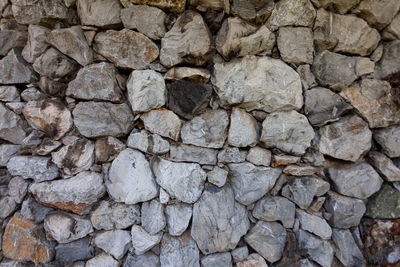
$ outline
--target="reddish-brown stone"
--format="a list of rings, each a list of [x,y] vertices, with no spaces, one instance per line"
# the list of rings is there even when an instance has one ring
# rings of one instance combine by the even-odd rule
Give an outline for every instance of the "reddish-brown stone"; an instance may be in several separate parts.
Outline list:
[[[88,204],[83,203],[75,204],[75,203],[71,201],[67,202],[60,202],[48,203],[41,201],[40,200],[36,195],[34,195],[35,199],[40,203],[45,206],[53,208],[56,208],[67,211],[70,211],[74,213],[79,215],[83,214],[83,213],[88,206],[91,206]]]

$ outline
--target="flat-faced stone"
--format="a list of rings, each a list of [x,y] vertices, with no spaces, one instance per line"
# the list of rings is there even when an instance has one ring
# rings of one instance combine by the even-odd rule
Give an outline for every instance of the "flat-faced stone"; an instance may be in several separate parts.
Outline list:
[[[170,267],[182,267],[187,266],[200,267],[199,258],[199,250],[195,242],[188,231],[179,237],[175,237],[168,234],[164,234],[161,243],[160,260],[161,266]]]
[[[131,245],[131,235],[129,231],[123,230],[110,230],[112,231],[107,231],[96,234],[92,241],[93,245],[100,248],[117,259],[121,259],[127,252]]]
[[[58,244],[55,248],[55,260],[61,262],[72,262],[84,260],[88,260],[94,257],[94,250],[93,246],[91,246],[90,242],[90,238],[84,238],[65,244]]]
[[[192,208],[190,205],[182,203],[172,205],[168,205],[165,210],[166,217],[167,221],[168,229],[169,234],[173,236],[179,236],[183,234],[185,232],[189,225],[190,220],[192,216]]]
[[[177,115],[173,112],[164,108],[160,108],[162,109],[152,110],[140,116],[142,120],[146,129],[147,130],[155,134],[161,135],[161,136],[169,138],[175,141],[178,141],[180,135],[180,131],[182,126],[182,122]]]
[[[21,55],[20,50],[16,49],[11,49],[7,55],[0,60],[0,84],[26,84],[38,81],[38,77],[31,66],[25,61]]]
[[[186,79],[190,81],[197,82],[207,83],[209,80],[211,75],[210,74],[209,70],[201,68],[183,67],[174,67],[167,71],[168,72],[164,75],[164,79],[173,81],[180,80],[184,80]]]
[[[20,116],[15,113],[6,107],[0,102],[0,138],[15,144],[22,144],[23,139],[25,138],[27,134],[25,128],[23,121]]]
[[[384,128],[374,130],[373,135],[374,138],[377,143],[381,146],[382,152],[383,152],[389,157],[394,158],[396,157],[400,157],[400,126],[396,125],[392,126],[391,126]]]
[[[395,219],[400,218],[400,191],[396,190],[395,188],[388,184],[384,184],[379,192],[369,199],[367,206],[367,210],[365,214],[367,217],[383,219]]]
[[[33,65],[33,69],[37,72],[42,76],[45,76],[51,79],[64,79],[68,80],[78,69],[78,64],[73,60],[64,55],[55,48],[48,48],[44,53],[37,57]]]
[[[173,161],[182,162],[193,162],[201,164],[205,164],[214,165],[217,163],[217,150],[213,149],[193,146],[189,145],[182,144],[178,145],[171,145],[170,150],[170,154],[169,159]]]
[[[319,264],[324,267],[330,267],[333,261],[334,255],[334,251],[333,247],[329,241],[320,239],[317,237],[307,232],[300,229],[296,234],[298,242],[298,246],[300,254],[311,259]]]
[[[46,43],[47,34],[48,35],[50,31],[48,28],[38,25],[36,25],[30,24],[28,28],[28,39],[27,43],[22,51],[22,55],[25,60],[30,63],[34,63],[37,57],[41,55],[47,48],[50,45]]]
[[[314,47],[313,40],[313,33],[311,29],[304,27],[298,27],[294,28],[290,27],[280,27],[279,30],[277,41],[278,48],[280,52],[281,57],[285,62],[292,63],[297,65],[302,64],[312,64],[313,62]]]
[[[3,56],[7,55],[8,52],[13,48],[23,49],[27,41],[27,33],[24,31],[13,30],[9,29],[11,30],[0,30],[0,55]]]
[[[128,0],[135,4],[140,4],[142,5],[147,4],[145,5],[153,6],[173,12],[180,13],[184,11],[185,10],[185,6],[186,0]]]
[[[166,219],[164,213],[164,207],[158,200],[154,199],[153,200],[142,203],[141,210],[141,223],[143,227],[149,234],[153,235],[164,229],[166,225]]]
[[[335,255],[340,261],[343,265],[348,266],[358,266],[364,264],[364,257],[352,235],[352,234],[349,230],[337,229],[333,229],[332,239],[335,245],[334,250],[335,248]]]
[[[136,255],[140,255],[145,253],[152,248],[158,244],[159,244],[162,238],[162,234],[161,232],[157,234],[153,235],[151,235],[144,230],[141,226],[134,225],[131,230],[132,242],[133,248],[135,249],[134,251]]]
[[[232,266],[232,260],[231,253],[227,252],[223,253],[216,253],[202,257],[201,260],[201,266],[207,267],[220,266]]]
[[[368,157],[370,162],[372,166],[374,166],[378,173],[387,181],[391,182],[395,182],[400,181],[400,168],[394,164],[392,160],[382,153],[376,151],[372,151],[368,153]]]
[[[141,151],[146,153],[158,155],[159,154],[165,154],[170,150],[170,146],[169,142],[157,134],[152,134],[144,130],[137,132],[134,129],[129,136],[127,142],[127,146]]]
[[[110,137],[107,137],[96,140],[95,147],[95,158],[96,162],[109,162],[113,160],[117,157],[120,152],[126,148],[125,144],[118,139],[113,137],[108,136]]]
[[[111,256],[103,252],[101,253],[87,261],[85,265],[83,266],[88,267],[95,267],[99,266],[110,267],[118,267],[120,263]]]
[[[296,216],[299,220],[301,228],[322,238],[327,240],[331,238],[332,232],[332,230],[328,223],[322,218],[316,215],[310,214],[300,209],[296,209]]]
[[[273,221],[280,221],[285,228],[292,228],[295,220],[295,204],[287,199],[283,197],[279,196],[267,196],[257,201],[251,214],[256,218],[261,220],[270,222]]]
[[[395,0],[386,0],[377,2],[372,0],[362,0],[359,5],[353,12],[364,19],[371,25],[375,27],[379,30],[381,30],[390,23],[400,8],[400,3]]]
[[[254,117],[249,114],[244,110],[237,108],[232,109],[230,126],[228,134],[228,143],[233,146],[240,147],[253,146],[257,144],[257,122]]]
[[[11,0],[12,8],[12,12],[17,22],[21,24],[37,24],[49,22],[56,20],[66,21],[69,17],[68,10],[65,5],[63,0],[53,0],[55,1],[41,0],[38,1],[34,0],[27,0],[29,1],[21,0]]]
[[[117,0],[105,0],[107,1],[92,0],[88,1],[84,0],[77,0],[76,3],[77,7],[77,11],[82,25],[87,25],[103,27],[110,27],[121,24],[120,12],[122,8],[121,3]]]
[[[11,175],[16,176],[20,176],[26,179],[30,178],[35,180],[36,182],[40,182],[54,179],[59,176],[59,172],[57,167],[51,163],[50,158],[46,157],[28,156],[14,156],[9,160],[7,164],[7,168]]]
[[[271,151],[268,150],[257,146],[250,149],[247,155],[246,160],[255,165],[264,166],[269,166],[271,162],[271,155],[272,157]]]

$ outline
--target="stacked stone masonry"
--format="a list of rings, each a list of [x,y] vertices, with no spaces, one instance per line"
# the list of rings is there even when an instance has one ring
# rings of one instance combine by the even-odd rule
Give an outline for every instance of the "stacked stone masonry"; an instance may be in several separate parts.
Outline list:
[[[0,266],[136,267],[254,267],[321,266],[325,267],[400,266],[400,0],[0,0]]]

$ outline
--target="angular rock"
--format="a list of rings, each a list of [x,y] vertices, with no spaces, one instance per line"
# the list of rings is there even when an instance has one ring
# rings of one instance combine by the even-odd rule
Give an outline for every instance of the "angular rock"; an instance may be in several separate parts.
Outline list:
[[[124,267],[160,267],[160,260],[158,256],[151,252],[147,252],[147,253],[140,255],[133,255],[129,253],[127,257],[123,266]]]
[[[384,46],[382,58],[380,60],[377,64],[375,70],[375,77],[379,79],[381,79],[393,73],[400,71],[400,64],[399,66],[400,60],[400,40],[395,40],[393,41],[388,43]]]
[[[67,8],[65,5],[63,0],[53,0],[55,1],[39,0],[40,1],[32,0],[25,1],[23,0],[12,0],[12,12],[17,22],[21,24],[36,24],[50,22],[54,20],[59,20],[66,21],[69,17],[69,13]]]
[[[31,196],[29,196],[22,204],[20,214],[25,218],[35,223],[42,223],[45,217],[49,212],[54,210],[51,208],[49,208],[40,204]]]
[[[162,75],[152,70],[137,70],[132,72],[127,83],[128,98],[132,108],[133,112],[145,112],[149,111],[153,109],[159,108],[164,105],[166,100],[165,83]]]
[[[144,155],[140,152],[128,148],[123,150],[113,162],[110,169],[108,179],[106,183],[107,190],[112,199],[118,202],[123,202],[126,204],[133,204],[150,200],[157,196],[158,192],[150,166]]]
[[[307,165],[303,166],[293,165],[288,165],[283,169],[283,173],[294,176],[308,176],[312,175],[318,171],[318,170],[316,167]]]
[[[188,10],[179,16],[174,25],[164,36],[161,40],[160,61],[164,66],[169,67],[182,63],[188,63],[196,65],[202,65],[209,59],[212,54],[212,43],[211,34],[201,15],[196,12]]]
[[[103,267],[118,267],[120,263],[111,256],[105,253],[101,253],[86,262],[85,267],[98,267],[96,266]]]
[[[11,30],[0,30],[0,55],[3,56],[7,55],[8,53],[12,48],[23,49],[27,41],[27,34],[25,31],[13,30],[9,29]]]
[[[179,236],[183,234],[185,232],[189,225],[190,220],[192,216],[192,208],[190,205],[182,203],[177,203],[179,204],[169,205],[167,206],[165,212],[167,221],[168,229],[169,234],[173,236]]]
[[[389,24],[399,10],[400,8],[400,3],[395,0],[386,0],[377,2],[372,0],[363,0],[359,5],[354,12],[367,21],[371,25],[380,30]]]
[[[153,235],[163,230],[166,225],[166,219],[164,213],[164,209],[163,205],[159,204],[161,203],[155,199],[152,200],[147,202],[143,203],[141,207],[141,223],[144,229],[151,235]]]
[[[180,13],[184,11],[185,9],[185,4],[186,0],[172,0],[174,1],[168,0],[126,0],[132,2],[135,4],[154,6],[163,9],[165,9],[171,12]]]
[[[117,78],[118,74],[116,68],[112,64],[105,62],[100,62],[102,63],[92,64],[84,67],[80,69],[75,79],[68,84],[68,87],[65,93],[67,96],[79,99],[90,100],[102,100],[114,102],[119,102],[123,100],[123,96]]]
[[[316,178],[311,176],[296,178],[293,180],[288,182],[282,189],[281,195],[285,197],[297,204],[301,209],[307,209],[311,204],[313,200],[314,196],[322,196],[328,191],[330,187],[329,183],[321,179]]]
[[[0,204],[2,208],[2,209],[0,212],[0,219],[5,219],[9,216],[13,214],[17,209],[17,204],[13,198],[9,196],[6,196],[0,199]]]
[[[178,141],[180,135],[180,131],[182,126],[182,122],[177,115],[173,112],[164,108],[160,108],[162,109],[152,110],[149,112],[145,113],[140,117],[142,120],[146,129],[147,130],[155,134],[161,135],[161,136],[169,138],[175,141]]]
[[[117,0],[109,0],[105,1],[93,0],[88,1],[82,0],[77,0],[76,2],[78,14],[82,25],[89,25],[101,27],[108,27],[115,26],[121,24],[120,13],[122,7],[120,2]]]
[[[304,64],[312,64],[313,62],[314,47],[313,40],[313,33],[311,29],[303,27],[298,27],[294,28],[290,27],[280,27],[279,30],[277,41],[278,48],[280,52],[281,57],[284,61],[288,63],[292,63],[297,65]]]
[[[332,230],[328,223],[322,218],[316,215],[313,215],[306,212],[300,209],[296,209],[296,216],[299,220],[301,229],[305,230],[318,236],[323,239],[329,240],[330,239],[332,234]]]
[[[322,240],[307,232],[300,229],[296,234],[298,242],[298,247],[300,254],[311,259],[319,264],[324,267],[328,267],[332,266],[334,255],[334,250],[331,244],[326,240]]]
[[[258,254],[256,253],[252,253],[245,259],[241,261],[237,262],[237,267],[251,267],[255,266],[260,267],[268,267],[268,266],[264,258]]]
[[[184,80],[186,79],[190,81],[197,82],[206,83],[209,81],[210,77],[210,72],[206,69],[201,68],[183,67],[174,67],[169,70],[165,74],[164,76],[165,80],[177,81],[178,80]],[[186,87],[184,87],[180,90],[185,90]],[[211,93],[212,89],[211,91],[210,89],[210,95]],[[188,90],[189,92],[192,90]],[[192,99],[195,100],[197,99]]]
[[[294,223],[295,217],[295,204],[283,197],[277,196],[275,197],[271,196],[267,196],[257,201],[252,212],[253,216],[258,219],[269,222],[276,221],[280,221],[285,228],[292,228]]]
[[[47,42],[56,48],[61,52],[66,55],[76,60],[80,65],[84,66],[90,64],[93,60],[93,53],[89,46],[84,34],[80,26],[74,26],[70,28],[56,29],[51,31],[47,36]],[[108,9],[107,12],[111,12]],[[64,41],[68,39],[68,42]]]
[[[142,34],[126,29],[120,31],[110,30],[96,34],[93,45],[94,50],[116,65],[118,67],[126,69],[145,69],[159,56],[159,50],[156,44],[153,43],[149,38]]]
[[[301,77],[301,81],[304,89],[306,89],[306,90],[311,88],[317,86],[317,82],[315,81],[315,77],[313,73],[311,72],[310,65],[306,64],[302,65],[300,65],[296,70],[300,76]]]
[[[388,184],[384,184],[379,192],[369,199],[367,206],[367,210],[365,216],[373,218],[386,219],[395,219],[400,218],[400,192]]]
[[[50,31],[48,28],[38,25],[36,25],[30,24],[28,28],[28,39],[27,43],[22,51],[22,55],[25,60],[30,63],[34,63],[37,57],[39,57],[49,46],[49,45],[46,41],[46,39]]]
[[[199,260],[199,250],[196,245],[196,244],[188,232],[179,237],[175,237],[168,234],[164,234],[161,244],[160,260],[161,266],[170,267],[182,267],[187,266],[200,267]]]
[[[0,138],[15,144],[22,144],[23,139],[27,136],[24,123],[20,117],[16,114],[4,106],[4,104],[0,103]]]
[[[149,133],[145,130],[141,130],[140,132],[136,132],[132,131],[128,138],[127,142],[127,146],[133,148],[134,148],[146,153],[154,154],[158,155],[159,154],[163,154],[167,153],[170,149],[170,145],[168,141],[164,139],[157,134],[151,134]]]
[[[4,102],[16,102],[20,101],[20,99],[19,92],[15,86],[0,86],[0,100]]]
[[[43,94],[38,88],[32,87],[30,87],[21,92],[21,96],[22,100],[27,102],[32,101],[36,101],[43,100],[47,98],[45,94]]]
[[[0,144],[0,166],[2,167],[6,167],[9,160],[13,155],[17,154],[21,146],[19,145],[6,144],[2,144],[1,146]]]
[[[77,214],[81,214],[86,211],[89,207],[100,199],[105,193],[105,188],[103,182],[103,178],[101,174],[93,172],[82,172],[71,178],[39,183],[34,183],[30,186],[29,190],[40,203],[49,207],[53,207],[68,211],[71,211]]]
[[[95,152],[96,162],[109,162],[115,159],[121,151],[122,151],[126,148],[125,144],[116,138],[112,137],[109,137],[111,136],[96,140],[95,147]]]
[[[372,79],[364,79],[354,85],[343,90],[340,94],[342,96],[353,105],[368,122],[370,128],[386,127],[400,122],[400,107],[395,102],[394,91],[388,82]]]
[[[32,222],[22,217],[20,213],[16,213],[7,224],[3,236],[2,249],[3,255],[8,258],[18,261],[31,261],[35,263],[43,263],[50,262],[54,255],[54,250],[49,241],[45,237],[43,227],[36,225]]]
[[[285,112],[281,112],[273,113],[267,116],[262,125],[262,131],[260,139],[267,147],[275,147],[283,151],[297,155],[301,155],[304,154],[306,149],[310,146],[315,134],[313,129],[305,116],[295,111],[287,111]]]
[[[257,146],[250,149],[247,155],[246,160],[255,165],[264,166],[269,166],[271,162],[271,152],[268,150]]]
[[[245,259],[249,256],[249,251],[247,246],[245,244],[244,246],[238,247],[231,251],[232,258],[234,263],[236,263]],[[262,267],[264,267],[263,265]]]
[[[207,173],[207,177],[208,181],[209,182],[219,187],[221,187],[225,185],[228,175],[228,171],[217,166],[215,166],[211,171]]]
[[[397,14],[392,21],[385,29],[382,34],[383,38],[391,40],[400,39],[400,15],[398,14]]]
[[[62,144],[61,142],[53,140],[49,138],[44,138],[37,149],[36,148],[36,153],[39,155],[44,156],[48,155],[55,150],[61,146]]]
[[[394,125],[396,126],[391,126],[384,128],[378,129],[373,132],[373,136],[376,142],[380,145],[382,150],[387,156],[392,158],[396,157],[400,157],[400,126]]]
[[[201,168],[199,164],[191,163],[177,163],[162,159],[163,158],[153,158],[151,163],[153,172],[156,177],[157,182],[161,187],[167,191],[170,196],[174,197],[183,202],[188,203],[193,203],[198,200],[203,190],[206,177],[206,173]]]
[[[64,55],[54,48],[48,48],[44,53],[37,57],[33,65],[33,69],[37,72],[42,76],[45,76],[53,80],[67,79],[74,74],[77,70],[79,65],[73,60]]]
[[[59,176],[58,168],[50,162],[50,158],[45,157],[25,156],[14,156],[9,160],[7,164],[7,168],[11,175],[16,176],[20,176],[25,179],[31,178],[35,180],[35,182],[40,182],[54,179]]]
[[[337,192],[344,195],[361,199],[366,199],[368,198],[380,189],[383,182],[382,178],[378,174],[371,165],[365,162],[354,163],[343,163],[338,166],[333,166],[328,169],[328,172],[331,179]]]
[[[131,236],[129,231],[119,230],[114,230],[110,231],[103,232],[96,234],[92,241],[93,245],[100,248],[117,259],[121,259],[125,254],[128,250],[131,245]]]
[[[294,0],[296,1],[289,0],[285,0],[278,3],[275,7],[269,19],[268,27],[274,31],[283,26],[303,26],[307,27],[311,26],[314,21],[315,15],[316,17],[316,12],[312,4],[309,0]]]
[[[222,106],[227,107],[234,105],[249,111],[257,109],[269,112],[284,110],[300,109],[303,104],[302,88],[300,78],[298,74],[281,60],[264,57],[247,56],[240,59],[235,59],[226,63],[216,63],[214,66],[214,72],[211,80],[218,95]]]
[[[335,12],[340,14],[344,14],[346,13],[357,5],[360,1],[361,0],[345,0],[347,1],[339,0],[310,0],[319,8],[323,8],[327,10],[331,10]]]
[[[326,155],[339,159],[351,161],[355,162],[369,151],[371,147],[372,132],[368,129],[368,124],[356,115],[348,115],[343,117],[338,121],[320,128],[317,140],[317,146],[320,152]]]
[[[395,165],[392,161],[392,160],[382,153],[376,151],[372,151],[368,153],[368,159],[369,157],[371,163],[382,177],[387,181],[392,182],[400,181],[400,168]]]
[[[101,201],[99,205],[91,214],[90,218],[91,222],[95,229],[100,230],[124,229],[129,227],[134,224],[139,224],[141,221],[140,207],[137,205],[127,205],[122,203],[118,203],[109,201]]]
[[[304,110],[305,114],[312,125],[317,126],[323,125],[329,122],[338,120],[341,115],[352,109],[352,106],[349,104],[341,97],[335,93],[328,89],[320,87],[316,87],[306,91],[304,94],[305,98],[305,103]],[[346,91],[347,89],[343,90]]]
[[[227,134],[227,129],[229,122],[229,120],[227,112],[223,110],[210,110],[200,115],[185,123],[182,128],[181,133],[182,142],[185,144],[191,144],[197,146],[211,148],[222,148],[226,138]]]
[[[121,10],[121,19],[123,24],[125,28],[132,29],[136,29],[148,37],[154,40],[159,40],[164,36],[167,31],[165,24],[165,22],[167,19],[167,14],[161,10],[157,8],[145,5],[134,5],[130,7]]]
[[[220,266],[232,266],[232,260],[231,253],[227,252],[223,253],[217,253],[202,257],[201,260],[201,266],[207,267]]]
[[[235,195],[235,199],[240,203],[244,205],[248,205],[253,203],[259,199],[264,195],[270,190],[271,190],[282,171],[281,169],[277,168],[271,168],[256,166],[250,163],[239,163],[237,164],[229,164],[231,184]]]
[[[363,255],[357,245],[353,237],[351,232],[348,230],[337,229],[333,229],[332,236],[333,241],[335,245],[334,247],[335,251],[335,255],[340,261],[344,266],[359,266],[363,265],[364,261]]]
[[[238,108],[234,108],[232,109],[230,126],[228,136],[228,143],[233,146],[239,147],[254,146],[257,144],[257,121],[251,115],[247,113],[243,110]]]
[[[330,190],[327,194],[327,198],[324,205],[326,211],[332,215],[328,221],[332,227],[339,228],[348,228],[359,225],[360,221],[366,210],[365,205],[362,200],[357,199],[343,196],[336,193]]]
[[[218,162],[221,163],[240,163],[245,161],[247,155],[245,150],[240,150],[236,147],[225,147],[224,149],[219,151],[218,154]]]
[[[61,262],[72,262],[84,260],[88,260],[94,257],[94,249],[90,244],[90,238],[85,238],[65,244],[58,244],[55,248],[55,260]]]
[[[8,185],[8,194],[16,203],[20,204],[23,200],[27,192],[28,187],[29,183],[22,178],[18,176],[16,176],[11,179]]]
[[[212,88],[210,85],[206,85],[202,83],[183,80],[179,80],[168,85],[168,107],[172,110],[177,114],[187,119],[192,119],[194,115],[198,114],[205,109],[212,94]]]
[[[3,57],[0,61],[0,83],[4,85],[5,84],[26,84],[38,81],[38,77],[32,68],[23,58],[21,54],[20,50],[13,48],[8,52],[7,56]]]
[[[182,145],[171,145],[170,150],[170,154],[169,159],[173,161],[184,162],[193,162],[197,163],[202,164],[216,165],[217,161],[217,150],[181,144]]]
[[[282,256],[286,241],[287,235],[285,228],[281,224],[274,222],[266,222],[260,221],[246,234],[245,239],[246,243],[261,255],[269,262],[273,263],[279,260]]]
[[[249,228],[250,224],[247,217],[245,207],[235,202],[233,191],[229,185],[219,188],[212,186],[210,186],[205,189],[199,201],[194,204],[193,211],[193,217],[192,222],[191,235],[197,244],[202,253],[206,255],[217,252],[224,252],[235,248],[241,237],[246,233]]]
[[[52,153],[52,161],[68,175],[74,175],[80,172],[85,171],[90,169],[94,162],[94,154],[95,146],[93,142],[89,140],[83,138],[79,138],[57,151]]]
[[[82,102],[77,104],[72,113],[74,118],[74,123],[80,133],[86,137],[92,138],[94,137],[111,136],[118,137],[129,133],[133,126],[133,121],[134,119],[131,111],[128,105],[124,103],[122,104],[114,104],[106,102]]]
[[[365,21],[353,15],[341,15],[328,12],[323,9],[319,9],[317,13],[316,21],[314,25],[314,39],[316,46],[319,50],[328,49],[333,49],[334,52],[339,52],[367,56],[377,47],[380,40],[379,32],[375,29],[369,27]]]
[[[275,35],[265,26],[260,27],[259,29],[251,24],[244,21],[236,17],[230,17],[224,21],[216,37],[216,49],[225,59],[229,59],[233,57],[239,57],[249,55],[254,55],[262,53],[270,54],[275,43]]]
[[[162,237],[162,233],[161,232],[157,234],[153,235],[148,234],[141,226],[133,225],[131,230],[132,242],[135,254],[140,255],[145,253],[159,243],[160,243]]]
[[[44,224],[44,228],[46,231],[47,236],[55,240],[59,243],[68,243],[77,240],[86,236],[90,233],[93,232],[93,228],[89,220],[73,214],[64,213],[60,212],[51,212],[45,217]]]

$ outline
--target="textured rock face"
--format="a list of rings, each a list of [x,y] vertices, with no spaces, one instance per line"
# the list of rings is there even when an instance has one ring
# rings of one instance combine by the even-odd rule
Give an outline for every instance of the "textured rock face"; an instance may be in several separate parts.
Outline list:
[[[55,179],[59,174],[58,168],[53,164],[51,163],[50,158],[43,157],[21,156],[16,156],[9,159],[7,164],[7,168],[11,175],[20,176],[25,179],[31,178],[38,182],[46,181]]]
[[[305,63],[312,64],[314,51],[313,44],[313,32],[308,28],[299,27],[295,28],[289,27],[280,27],[277,42],[280,53],[283,60],[288,63],[301,64]]]
[[[109,0],[105,1],[93,0],[88,1],[78,0],[76,2],[78,14],[82,24],[85,25],[89,25],[103,27],[107,27],[120,24],[121,22],[120,15],[121,5],[118,0]]]
[[[170,267],[175,266],[192,266],[199,267],[199,250],[196,245],[195,241],[191,238],[189,232],[185,232],[181,237],[176,237],[166,234],[165,233],[162,239],[161,244],[160,262],[162,266],[166,266]]]
[[[395,219],[400,218],[400,208],[399,204],[400,200],[400,192],[390,185],[384,184],[379,192],[373,196],[367,204],[366,216],[373,218],[386,219]]]
[[[274,197],[268,196],[257,201],[255,205],[252,213],[255,218],[265,221],[280,221],[284,227],[289,228],[293,226],[295,219],[295,204],[283,197],[278,196]]]
[[[37,81],[37,76],[30,65],[28,65],[21,55],[20,50],[12,49],[7,55],[0,60],[0,83],[5,84],[25,84]]]
[[[382,151],[388,156],[392,158],[399,157],[400,157],[400,139],[399,135],[400,131],[400,126],[394,125],[396,126],[391,126],[386,128],[378,129],[374,131],[373,136],[376,142],[382,147]]]
[[[322,266],[327,267],[331,266],[333,260],[334,252],[332,245],[328,241],[320,239],[300,229],[296,234],[298,242],[298,246],[302,255],[308,257],[316,262]]]
[[[381,2],[377,2],[370,0],[363,0],[360,4],[356,9],[355,12],[359,14],[363,18],[371,25],[375,27],[380,30],[390,23],[390,22],[396,14],[400,8],[400,4],[396,1],[392,0],[386,0]]]
[[[19,116],[12,111],[3,105],[5,104],[0,104],[0,138],[15,144],[21,144],[23,140],[27,135],[24,127],[23,122]]]
[[[257,141],[257,128],[256,130],[257,122],[252,116],[241,109],[233,108],[231,116],[231,122],[229,130],[228,139],[228,143],[233,146],[241,147],[252,146],[256,145]]]
[[[261,109],[267,112],[282,110],[300,109],[303,103],[300,76],[282,61],[265,57],[260,57],[248,56],[241,59],[236,59],[226,63],[218,63],[214,65],[214,73],[212,77],[212,82],[223,106],[227,107],[233,105],[237,105],[247,110]]]
[[[128,2],[130,1],[135,4],[144,4],[168,10],[172,12],[180,13],[181,12],[185,9],[185,6],[186,0],[137,0],[127,0],[125,1],[120,1],[123,2]]]
[[[57,50],[53,48],[49,48],[34,61],[33,68],[34,70],[43,76],[45,76],[51,79],[56,79],[58,80],[67,77],[72,76],[77,69],[79,65],[74,61],[61,53]]]

